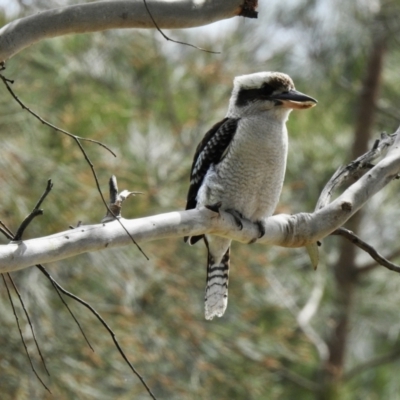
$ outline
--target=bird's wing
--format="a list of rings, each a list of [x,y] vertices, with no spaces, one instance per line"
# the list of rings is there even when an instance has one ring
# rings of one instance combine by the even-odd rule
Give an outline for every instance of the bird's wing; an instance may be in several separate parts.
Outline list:
[[[213,126],[205,135],[203,139],[199,144],[196,150],[191,170],[190,181],[190,185],[187,198],[186,210],[196,208],[197,203],[196,196],[204,178],[212,164],[218,164],[226,154],[228,148],[235,134],[240,118],[225,118]]]

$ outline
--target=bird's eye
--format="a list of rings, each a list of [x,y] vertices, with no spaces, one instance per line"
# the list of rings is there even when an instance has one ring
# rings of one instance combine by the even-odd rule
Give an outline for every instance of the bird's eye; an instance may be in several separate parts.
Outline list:
[[[275,90],[275,88],[269,84],[268,83],[264,83],[262,87],[263,96],[264,95],[268,96],[272,95]]]
[[[267,83],[264,83],[260,88],[254,89],[242,89],[239,91],[236,103],[237,106],[245,106],[258,100],[264,100],[273,94],[273,92],[277,89]]]

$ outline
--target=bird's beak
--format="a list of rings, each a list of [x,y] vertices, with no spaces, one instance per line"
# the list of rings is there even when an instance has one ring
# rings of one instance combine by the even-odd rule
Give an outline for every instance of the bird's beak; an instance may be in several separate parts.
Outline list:
[[[317,100],[298,91],[294,90],[290,90],[290,91],[279,94],[273,95],[272,94],[271,99],[277,102],[277,104],[282,105],[283,107],[295,109],[305,109],[313,107],[317,104]]]

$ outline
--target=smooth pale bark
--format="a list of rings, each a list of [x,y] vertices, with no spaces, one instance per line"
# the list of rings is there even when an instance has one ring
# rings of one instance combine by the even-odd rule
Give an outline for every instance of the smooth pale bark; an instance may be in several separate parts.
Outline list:
[[[299,247],[312,243],[325,237],[342,225],[376,193],[395,178],[400,172],[400,135],[398,134],[394,143],[385,158],[334,201],[325,207],[313,213],[301,213],[293,215],[277,215],[266,219],[266,233],[257,243],[293,247]],[[45,263],[65,259],[86,252],[128,245],[133,245],[129,237],[116,220],[108,223],[84,226],[75,229],[49,236],[0,246],[0,273],[18,270],[40,263]],[[120,220],[138,243],[172,237],[180,237],[205,233],[211,233],[231,238],[242,243],[248,243],[258,235],[258,228],[252,223],[244,221],[242,230],[238,229],[232,217],[224,212],[218,214],[205,208],[198,210],[193,210],[169,213],[132,220]]]
[[[69,34],[85,33],[124,28],[155,28],[154,24],[150,17],[143,0],[128,0],[126,1],[110,1],[96,2],[52,9],[27,17],[16,20],[4,26],[0,31],[0,61],[5,61],[23,49],[41,40]],[[231,18],[241,14],[245,0],[147,0],[148,7],[159,28],[166,29],[178,29],[195,27],[205,25],[220,20]]]

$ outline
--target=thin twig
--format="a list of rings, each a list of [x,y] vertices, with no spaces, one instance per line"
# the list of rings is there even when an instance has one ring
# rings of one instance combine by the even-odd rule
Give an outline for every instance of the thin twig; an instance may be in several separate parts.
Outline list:
[[[366,252],[376,261],[381,265],[390,270],[400,273],[400,266],[393,263],[384,257],[376,250],[370,245],[361,239],[355,234],[351,231],[342,227],[331,233],[331,235],[339,235],[344,237],[360,248]]]
[[[20,293],[14,281],[9,273],[7,273],[7,275],[12,284],[15,291],[18,297],[25,314],[32,333],[33,338],[40,357],[44,367],[49,377],[51,375],[50,374],[47,368],[44,358],[42,354],[36,338],[36,337],[31,320],[27,311],[24,303]]]
[[[67,131],[56,126],[45,120],[32,110],[23,103],[13,91],[8,83],[14,84],[14,81],[7,78],[0,74],[0,77],[11,95],[17,102],[21,107],[27,111],[42,123],[50,127],[56,131],[64,134],[72,138],[73,138],[89,142],[94,143],[104,148],[108,151],[115,157],[117,156],[108,146],[96,140],[82,137],[73,134]]]
[[[50,281],[57,293],[62,302],[67,309],[77,325],[83,336],[88,345],[93,352],[94,352],[94,348],[93,348],[84,331],[79,322],[70,308],[62,296],[55,281],[53,277]],[[46,275],[47,270],[45,270],[44,266],[40,264],[37,264],[36,267]]]
[[[12,298],[8,287],[7,283],[3,274],[1,274],[4,283],[6,288],[10,303],[12,307],[13,311],[17,324],[20,336],[27,355],[29,362],[31,366],[32,370],[37,378],[48,392],[51,393],[49,389],[42,380],[38,374],[33,364],[26,345],[22,332],[20,325],[18,316],[16,312]]]
[[[0,232],[4,234],[4,236],[6,236],[9,240],[13,240],[13,236],[9,235],[7,231],[3,228],[1,226],[0,231]],[[1,220],[0,223],[2,224]]]
[[[377,262],[372,262],[361,266],[357,268],[357,273],[361,274],[369,272],[374,269],[381,265]],[[396,258],[400,256],[400,249],[396,249],[396,250],[386,257],[384,257],[388,260],[391,260]]]
[[[41,206],[42,203],[50,192],[54,185],[53,184],[51,180],[52,179],[48,179],[46,188],[40,199],[38,201],[34,208],[37,209]]]
[[[14,239],[14,235],[12,231],[0,220],[0,226],[4,229],[1,229],[2,233],[9,239],[12,240]]]
[[[50,178],[47,183],[47,186],[44,192],[32,211],[24,220],[21,224],[17,231],[17,232],[14,237],[14,241],[18,241],[22,239],[22,236],[25,230],[31,222],[36,216],[41,215],[43,214],[43,210],[39,209],[39,207],[51,190],[53,186],[53,185]]]
[[[172,39],[165,35],[164,33],[159,27],[149,9],[147,2],[147,0],[143,0],[146,10],[150,17],[155,27],[160,34],[168,41],[170,41],[174,43],[179,44],[185,45],[196,49],[202,51],[213,54],[221,54],[221,52],[217,52],[205,49],[199,47],[186,42],[183,42]]]
[[[109,326],[96,310],[88,303],[65,289],[55,281],[45,268],[41,266],[40,270],[47,278],[55,284],[62,293],[70,297],[78,302],[90,310],[96,317],[109,333],[114,343],[122,357],[129,366],[130,368],[139,379],[146,389],[148,393],[152,399],[157,400],[153,394],[141,375],[137,371],[130,362],[125,354],[122,349],[118,342],[115,334]]]
[[[0,76],[7,89],[12,96],[22,108],[26,110],[41,122],[46,125],[60,132],[65,134],[70,137],[76,142],[84,157],[90,167],[95,180],[96,185],[97,189],[106,208],[118,221],[121,226],[139,250],[144,256],[148,261],[149,259],[142,249],[125,227],[122,222],[118,219],[110,209],[102,194],[96,173],[94,167],[82,145],[79,140],[82,140],[92,142],[100,145],[105,148],[109,151],[116,157],[115,153],[105,145],[100,142],[94,140],[81,137],[72,134],[64,130],[53,125],[45,120],[33,111],[23,103],[13,91],[8,83],[14,83],[14,81],[4,77],[1,73]]]

